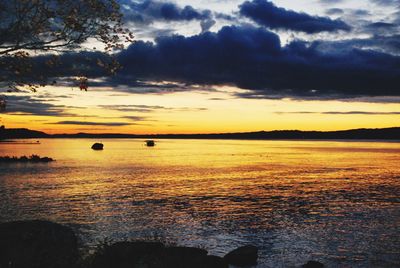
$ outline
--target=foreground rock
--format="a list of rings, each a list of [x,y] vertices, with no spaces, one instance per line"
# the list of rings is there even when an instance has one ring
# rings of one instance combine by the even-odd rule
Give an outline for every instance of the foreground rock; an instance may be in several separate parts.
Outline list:
[[[225,261],[229,264],[237,266],[250,266],[255,265],[257,264],[258,254],[258,248],[254,246],[250,245],[246,246],[240,247],[230,252],[224,256]]]
[[[159,268],[228,268],[227,264],[222,258],[214,256],[208,256],[207,251],[202,249],[189,247],[165,247],[162,243],[154,242],[121,242],[106,246],[94,255],[92,262],[88,266],[92,268],[121,268],[136,267]]]
[[[308,262],[301,267],[305,268],[324,268],[324,264],[321,263],[317,261],[310,261]]]
[[[159,256],[161,256],[165,246],[161,243],[153,242],[120,242],[110,245],[106,245],[103,249],[98,251],[93,258],[92,263],[88,266],[99,268],[104,268],[113,267],[117,268],[128,267],[133,267],[138,266],[141,264],[147,264],[147,267],[158,267],[158,263],[160,260]]]
[[[205,261],[205,267],[210,268],[228,268],[229,266],[227,262],[222,258],[217,256],[208,255]]]
[[[182,268],[186,267],[201,268],[205,267],[205,263],[207,255],[207,251],[203,249],[188,247],[169,247],[171,248],[166,248],[165,263],[168,267],[177,267]]]
[[[95,252],[84,259],[79,255],[76,234],[68,227],[46,221],[18,221],[0,224],[0,268],[137,268],[228,268],[228,263],[238,266],[244,266],[255,265],[257,261],[257,248],[253,246],[247,246],[239,248],[227,254],[224,258],[208,255],[207,251],[200,248],[167,246],[159,242],[120,242],[99,247]]]
[[[19,221],[15,222],[4,223],[0,224],[0,268],[66,268],[75,267],[78,259],[77,239],[73,231],[69,228],[55,223],[44,221]]]

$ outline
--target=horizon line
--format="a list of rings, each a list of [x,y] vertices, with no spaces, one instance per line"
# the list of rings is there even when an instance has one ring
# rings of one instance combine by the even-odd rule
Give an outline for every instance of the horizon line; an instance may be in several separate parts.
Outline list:
[[[41,132],[45,134],[50,136],[57,135],[84,135],[82,134],[91,135],[127,135],[142,136],[173,135],[215,135],[238,134],[245,134],[260,133],[283,132],[316,132],[323,133],[342,132],[360,130],[384,130],[395,129],[400,128],[400,126],[392,126],[394,127],[376,128],[358,128],[350,129],[328,130],[310,130],[288,129],[262,130],[253,131],[237,132],[222,132],[200,133],[159,133],[153,134],[145,133],[147,134],[127,133],[115,133],[111,132],[97,133],[84,132],[66,133],[54,133],[50,134],[46,132],[41,130],[37,130],[26,128],[4,128],[4,130],[26,130],[30,131]]]

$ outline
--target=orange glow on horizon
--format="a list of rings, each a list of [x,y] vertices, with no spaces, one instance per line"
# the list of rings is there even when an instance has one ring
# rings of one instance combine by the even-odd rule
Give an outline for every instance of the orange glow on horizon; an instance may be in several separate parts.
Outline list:
[[[164,94],[132,94],[122,92],[118,93],[111,89],[101,89],[84,92],[59,87],[57,88],[46,88],[38,93],[26,93],[30,97],[35,98],[45,95],[54,95],[50,100],[45,102],[50,108],[55,110],[54,115],[43,115],[27,114],[23,115],[13,112],[2,114],[0,124],[4,124],[8,128],[27,128],[52,134],[85,132],[90,133],[156,134],[183,134],[206,133],[247,132],[266,130],[320,130],[325,131],[361,128],[382,128],[399,126],[400,114],[394,113],[400,110],[400,105],[396,103],[378,103],[327,101],[311,101],[252,99],[235,98],[232,93],[240,89],[228,87],[221,87],[214,91],[204,91],[180,92]],[[10,110],[15,106],[25,104],[10,102]],[[345,112],[350,114],[339,114]]]

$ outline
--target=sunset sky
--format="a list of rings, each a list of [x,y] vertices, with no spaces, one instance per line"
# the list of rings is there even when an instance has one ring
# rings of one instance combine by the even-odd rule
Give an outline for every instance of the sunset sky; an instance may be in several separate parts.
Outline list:
[[[93,65],[81,66],[79,57],[96,57],[95,51],[62,55],[65,65],[55,70],[39,69],[35,72],[50,73],[59,81],[58,85],[41,88],[35,93],[5,93],[8,106],[5,114],[1,114],[0,125],[4,124],[7,128],[28,128],[53,133],[91,132],[96,133],[201,133],[234,132],[285,129],[316,130],[332,130],[358,128],[378,128],[400,126],[400,5],[398,0],[319,0],[311,1],[267,0],[237,1],[212,0],[146,1],[119,0],[125,21],[137,40],[116,56],[123,67],[114,77],[107,77]],[[89,91],[83,92],[75,85],[65,82],[74,69],[84,70],[89,79]],[[86,47],[95,46],[89,42]]]

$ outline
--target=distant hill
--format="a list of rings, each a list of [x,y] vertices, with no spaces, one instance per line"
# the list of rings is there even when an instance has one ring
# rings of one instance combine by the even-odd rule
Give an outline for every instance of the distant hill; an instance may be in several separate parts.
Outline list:
[[[7,129],[3,127],[3,128],[0,129],[0,139],[16,139],[35,138],[48,138],[52,136],[50,135],[40,131],[30,130],[25,128]]]
[[[196,134],[166,134],[146,135],[124,134],[91,134],[87,133],[67,134],[47,134],[43,132],[26,129],[8,129],[4,128],[0,129],[0,139],[14,139],[37,138],[94,138],[98,139],[117,138],[130,138],[165,139],[231,139],[254,140],[285,140],[289,139],[294,140],[312,140],[316,139],[327,140],[337,139],[358,140],[400,140],[400,127],[392,127],[394,128],[371,129],[357,129],[337,131],[310,131],[288,130],[266,131],[255,132],[235,133]]]

